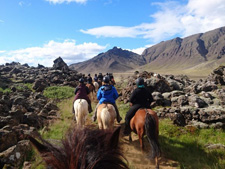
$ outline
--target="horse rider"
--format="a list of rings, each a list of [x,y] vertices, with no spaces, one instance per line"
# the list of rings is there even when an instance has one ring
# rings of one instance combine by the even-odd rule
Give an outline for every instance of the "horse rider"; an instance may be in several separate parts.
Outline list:
[[[94,79],[95,82],[98,82],[98,79],[97,74],[95,74]]]
[[[144,79],[140,77],[136,80],[136,85],[137,87],[132,93],[129,99],[129,101],[131,104],[131,106],[127,113],[125,118],[125,122],[124,135],[129,135],[131,131],[130,126],[130,121],[135,114],[138,109],[143,108],[151,108],[150,105],[153,101],[153,98],[150,92],[145,88],[144,83]]]
[[[103,76],[102,73],[99,73],[97,77],[98,77],[98,80],[99,86],[103,86],[102,85]]]
[[[99,79],[102,81],[103,80],[103,76],[102,73],[99,73],[98,78]]]
[[[95,92],[95,86],[93,85],[93,81],[91,76],[89,75],[91,74],[88,74],[87,81],[87,83],[92,85],[94,89]]]
[[[116,84],[114,78],[113,74],[111,73],[109,73],[110,81],[111,84],[114,85]]]
[[[99,105],[103,103],[107,104],[108,103],[113,105],[116,111],[117,119],[117,121],[119,124],[122,119],[120,116],[118,108],[117,108],[115,100],[119,97],[118,93],[115,87],[109,84],[109,78],[108,76],[104,76],[103,81],[103,86],[100,87],[97,93],[97,98],[99,101],[99,102],[96,107],[94,113],[93,117],[92,115],[92,120],[95,121],[96,121],[97,117],[97,109]]]
[[[83,78],[85,84],[87,81],[87,77],[85,77],[85,74],[82,74],[82,78]]]
[[[88,103],[88,110],[90,114],[92,112],[91,101],[88,96],[88,95],[90,92],[88,88],[84,83],[84,79],[82,78],[79,79],[79,84],[76,88],[74,93],[75,93],[74,103],[77,99],[85,99]],[[73,109],[73,113],[75,113],[74,111],[74,107]]]

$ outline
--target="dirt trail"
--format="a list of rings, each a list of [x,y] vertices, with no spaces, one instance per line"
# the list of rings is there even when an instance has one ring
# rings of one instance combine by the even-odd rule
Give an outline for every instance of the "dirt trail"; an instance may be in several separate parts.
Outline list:
[[[121,126],[121,132],[120,139],[121,147],[127,160],[129,164],[129,168],[132,169],[154,169],[155,167],[155,165],[154,160],[151,160],[147,157],[150,152],[150,145],[146,137],[144,140],[145,149],[144,152],[141,151],[139,142],[138,137],[135,133],[132,133],[132,142],[129,141],[129,137],[127,136],[123,136],[122,132],[124,127],[123,128],[123,124],[118,124],[116,123],[115,127]],[[160,169],[174,169],[178,168],[178,163],[174,161],[164,158],[162,154],[162,156],[160,160]],[[90,118],[87,118],[86,125],[93,125],[93,123]]]
[[[150,152],[150,145],[146,137],[144,140],[145,149],[144,152],[141,151],[139,142],[138,137],[136,134],[132,133],[132,142],[129,141],[129,137],[127,136],[123,136],[121,133],[121,139],[120,141],[122,144],[121,148],[122,147],[124,154],[127,159],[129,163],[129,167],[132,169],[154,169],[155,167],[155,165],[154,160],[150,160],[148,157],[148,156]],[[178,166],[177,162],[164,158],[162,154],[162,156],[160,160],[160,169],[174,169],[178,167]],[[123,131],[123,126],[122,129]]]
[[[121,126],[121,132],[120,139],[121,147],[127,160],[129,164],[129,168],[132,169],[154,169],[155,167],[155,165],[154,160],[151,160],[147,157],[150,152],[150,145],[146,137],[144,140],[145,150],[144,152],[141,151],[139,142],[138,137],[135,133],[132,133],[132,142],[129,141],[129,137],[128,136],[124,136],[122,133],[124,126],[124,124],[119,124],[115,122],[115,127]],[[174,169],[178,168],[178,163],[174,161],[164,158],[162,152],[162,156],[160,160],[160,169]],[[94,125],[90,117],[88,119],[87,117],[86,125]]]

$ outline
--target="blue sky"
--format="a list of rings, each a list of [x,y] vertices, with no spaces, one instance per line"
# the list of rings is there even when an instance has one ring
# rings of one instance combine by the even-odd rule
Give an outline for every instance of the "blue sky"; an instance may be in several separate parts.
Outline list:
[[[180,0],[176,1],[162,0],[0,0],[0,64],[8,63],[14,61],[22,63],[26,63],[36,67],[38,63],[47,66],[52,66],[54,61],[57,57],[61,56],[68,65],[89,59],[116,46],[125,49],[141,54],[145,48],[149,47],[162,41],[168,40],[178,36],[185,37],[197,33],[202,33],[220,27],[225,26],[225,0]]]

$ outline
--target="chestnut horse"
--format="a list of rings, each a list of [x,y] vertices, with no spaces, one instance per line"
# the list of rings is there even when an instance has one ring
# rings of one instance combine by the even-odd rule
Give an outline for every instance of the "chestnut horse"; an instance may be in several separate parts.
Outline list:
[[[127,162],[119,146],[119,139],[120,127],[114,131],[110,130],[102,130],[86,128],[80,128],[75,125],[75,128],[71,129],[63,140],[62,140],[60,145],[54,145],[46,141],[41,138],[38,138],[43,142],[41,143],[34,138],[30,136],[29,138],[32,144],[38,151],[46,164],[46,168],[59,169],[128,169]]]
[[[103,104],[105,103],[98,105],[97,114],[97,118],[99,129],[113,129],[114,125],[114,121],[116,117],[116,112],[114,106],[110,104]]]
[[[152,154],[151,157],[155,159],[155,162],[156,168],[159,168],[159,163],[158,159],[160,156],[160,149],[158,140],[159,132],[159,125],[157,113],[150,109],[139,109],[135,114],[135,116],[131,119],[130,124],[130,126],[131,130],[137,134],[139,138],[140,146],[143,152],[144,146],[143,141],[143,137],[146,133],[149,142],[151,146],[151,150]],[[129,140],[132,141],[131,134],[129,136]]]
[[[74,115],[78,125],[82,127],[86,124],[85,123],[88,113],[88,104],[86,100],[84,99],[77,99],[74,103],[74,107],[75,113]]]
[[[87,83],[86,85],[88,88],[90,92],[90,94],[93,100],[94,98],[95,87],[91,84]]]

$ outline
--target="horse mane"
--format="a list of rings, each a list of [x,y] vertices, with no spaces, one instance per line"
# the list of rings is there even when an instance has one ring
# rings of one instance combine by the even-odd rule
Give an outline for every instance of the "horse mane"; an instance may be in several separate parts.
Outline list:
[[[122,152],[118,144],[119,140],[120,127],[114,131],[110,130],[103,130],[93,129],[85,127],[86,128],[80,128],[76,127],[70,129],[66,136],[62,141],[62,145],[56,146],[52,144],[45,140],[41,139],[43,144],[39,143],[39,142],[30,136],[30,140],[35,147],[37,148],[47,165],[53,168],[58,169],[129,169],[125,162],[126,160],[122,153]]]

